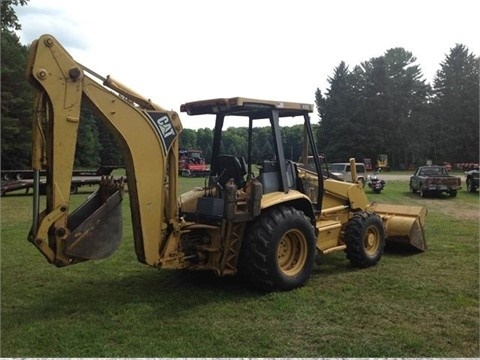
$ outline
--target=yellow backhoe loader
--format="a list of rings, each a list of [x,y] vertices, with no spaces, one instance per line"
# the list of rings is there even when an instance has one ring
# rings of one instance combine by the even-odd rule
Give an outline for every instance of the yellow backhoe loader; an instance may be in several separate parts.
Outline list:
[[[59,267],[107,257],[114,253],[122,238],[122,182],[110,177],[104,178],[98,190],[77,209],[70,209],[70,189],[81,107],[88,105],[116,137],[124,152],[136,256],[140,262],[162,269],[210,270],[220,276],[242,274],[256,287],[267,291],[288,290],[301,286],[309,279],[316,255],[343,250],[353,266],[368,267],[376,264],[383,254],[385,241],[398,241],[425,251],[424,224],[427,209],[421,207],[371,204],[358,184],[338,181],[323,173],[309,118],[314,106],[308,104],[237,98],[216,99],[184,103],[180,110],[191,116],[209,114],[216,117],[210,173],[203,188],[195,188],[177,197],[179,152],[178,141],[183,126],[177,113],[163,108],[108,77],[104,78],[75,61],[52,35],[43,35],[32,43],[26,73],[27,78],[35,90],[32,158],[36,184],[33,201],[33,222],[28,238],[50,262]],[[314,158],[314,167],[286,160],[281,140],[279,118],[300,117],[304,122],[304,140],[303,159]],[[221,153],[224,118],[229,116],[244,119],[248,125],[248,150],[244,157]],[[252,159],[252,128],[258,119],[269,119],[275,152],[258,160]],[[45,170],[47,175],[46,199],[40,198],[38,187],[40,170]]]

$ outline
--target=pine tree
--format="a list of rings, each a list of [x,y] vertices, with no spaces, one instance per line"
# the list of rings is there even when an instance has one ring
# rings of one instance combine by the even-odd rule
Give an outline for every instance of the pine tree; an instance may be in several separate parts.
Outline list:
[[[403,168],[413,161],[415,154],[420,157],[419,152],[424,152],[427,150],[417,147],[421,144],[428,148],[427,139],[427,134],[423,129],[422,125],[426,125],[426,119],[422,114],[430,88],[423,79],[423,75],[412,53],[402,48],[394,48],[387,51],[384,56],[385,60],[385,68],[387,96],[387,104],[390,123],[390,144],[392,145],[391,156],[395,163]]]
[[[480,60],[462,44],[457,44],[450,52],[441,64],[441,68],[437,71],[434,81],[434,103],[435,107],[434,114],[436,122],[435,137],[436,141],[434,146],[436,157],[439,161],[458,162],[478,162],[479,156],[479,72]]]
[[[359,99],[355,92],[355,87],[353,83],[353,77],[346,64],[342,61],[334,70],[334,75],[328,79],[330,86],[324,100],[318,90],[316,94],[316,104],[318,111],[321,116],[319,139],[320,141],[319,147],[321,151],[327,154],[330,161],[345,161],[357,151],[356,146],[359,142],[360,124],[356,116],[357,104]]]
[[[388,49],[383,56],[370,59],[354,69],[353,75],[357,80],[353,82],[357,88],[356,95],[361,100],[356,103],[359,107],[357,116],[358,120],[362,125],[361,134],[365,135],[363,145],[368,144],[369,148],[365,146],[357,148],[359,152],[370,158],[374,158],[381,153],[387,153],[392,164],[399,167],[405,167],[420,155],[427,148],[425,132],[419,131],[427,118],[423,116],[424,106],[426,104],[429,87],[422,78],[422,74],[419,66],[415,64],[416,58],[409,52],[402,48]]]

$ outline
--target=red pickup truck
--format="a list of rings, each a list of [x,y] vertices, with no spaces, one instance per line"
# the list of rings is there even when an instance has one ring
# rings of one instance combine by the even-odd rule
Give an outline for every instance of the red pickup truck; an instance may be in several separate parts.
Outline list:
[[[430,194],[437,194],[446,193],[453,197],[457,196],[457,191],[461,189],[461,179],[462,178],[450,175],[446,169],[442,166],[420,166],[410,178],[409,186],[412,193],[416,193],[419,192],[422,197],[424,197]]]

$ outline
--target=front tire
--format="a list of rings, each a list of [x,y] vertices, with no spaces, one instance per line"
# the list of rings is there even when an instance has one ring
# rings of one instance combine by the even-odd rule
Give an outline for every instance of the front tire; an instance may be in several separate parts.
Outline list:
[[[282,291],[289,290],[302,286],[309,279],[315,260],[315,238],[314,229],[309,220],[302,212],[292,207],[282,206],[268,211],[263,214],[246,229],[246,235],[243,242],[239,261],[239,273],[250,283],[255,287],[267,291],[273,291],[278,290]]]
[[[347,225],[345,232],[346,256],[350,261],[353,266],[363,268],[374,266],[381,258],[383,254],[385,245],[385,232],[382,220],[378,215],[370,212],[360,212],[354,214],[352,218]]]

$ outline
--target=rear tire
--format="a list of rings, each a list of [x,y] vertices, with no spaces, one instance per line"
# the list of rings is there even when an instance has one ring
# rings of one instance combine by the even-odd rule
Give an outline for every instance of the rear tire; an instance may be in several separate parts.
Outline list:
[[[385,245],[385,232],[382,220],[378,215],[370,212],[360,212],[354,214],[352,218],[347,225],[345,232],[346,256],[350,261],[353,266],[363,268],[374,266],[381,258],[383,254]]]
[[[239,273],[251,284],[257,288],[267,291],[282,290],[290,290],[302,286],[309,279],[315,260],[316,239],[313,226],[303,212],[289,206],[283,206],[269,210],[263,214],[246,229],[239,260]]]
[[[411,184],[409,184],[410,191],[412,194],[416,194],[417,192],[417,190],[413,188]]]
[[[449,193],[450,197],[456,197],[457,195],[457,190],[451,190]]]

